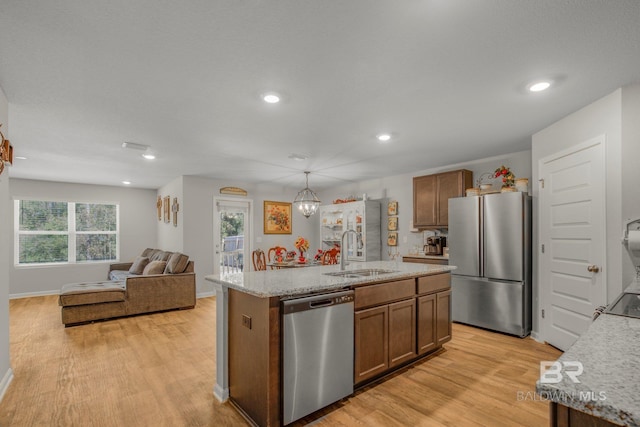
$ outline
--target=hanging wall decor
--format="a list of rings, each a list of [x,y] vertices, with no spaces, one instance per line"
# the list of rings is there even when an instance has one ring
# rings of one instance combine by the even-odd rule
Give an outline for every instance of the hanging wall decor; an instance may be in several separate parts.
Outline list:
[[[163,200],[164,221],[165,223],[169,223],[170,221],[170,196],[165,196]]]
[[[263,229],[264,234],[291,234],[292,232],[291,213],[293,204],[286,202],[264,201],[264,231]]]
[[[398,229],[398,217],[396,216],[392,216],[394,217],[388,217],[388,230],[391,231],[397,231]]]
[[[390,246],[397,246],[397,239],[398,235],[397,232],[389,232],[388,235],[387,245]]]
[[[162,205],[163,207],[162,199],[161,195],[158,195],[156,204],[157,210],[157,215],[158,221],[161,221],[162,219]]]
[[[392,201],[388,202],[388,214],[389,216],[393,216],[398,215],[398,202],[396,201]]]
[[[174,227],[177,227],[178,223],[178,216],[179,206],[177,198],[175,198],[174,197],[172,206],[173,218],[173,223]]]

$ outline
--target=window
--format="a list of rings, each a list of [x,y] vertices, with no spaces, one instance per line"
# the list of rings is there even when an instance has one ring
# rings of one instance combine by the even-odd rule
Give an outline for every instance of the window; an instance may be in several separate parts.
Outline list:
[[[18,264],[77,263],[117,260],[119,255],[119,205],[111,204],[63,202],[27,200],[15,200],[15,207],[15,258]]]

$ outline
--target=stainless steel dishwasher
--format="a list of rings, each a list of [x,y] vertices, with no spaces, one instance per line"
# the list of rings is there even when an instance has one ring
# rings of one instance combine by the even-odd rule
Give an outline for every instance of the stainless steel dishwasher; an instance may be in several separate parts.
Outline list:
[[[353,393],[354,309],[354,291],[343,291],[334,293],[318,295],[283,301],[283,423],[288,424]]]

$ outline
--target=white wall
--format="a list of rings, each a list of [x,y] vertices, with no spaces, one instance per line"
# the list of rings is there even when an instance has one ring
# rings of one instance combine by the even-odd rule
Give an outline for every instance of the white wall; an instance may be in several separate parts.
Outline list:
[[[164,222],[164,212],[161,220],[158,221],[156,216],[157,230],[157,236],[158,248],[168,251],[179,252],[185,252],[184,247],[184,220],[185,210],[189,207],[184,203],[183,184],[183,177],[178,177],[169,183],[158,189],[157,195],[163,199],[168,196],[170,197],[170,206],[172,206],[176,197],[179,205],[178,219],[177,226],[173,225],[174,214],[171,212],[169,224]]]
[[[621,165],[622,175],[622,219],[640,218],[640,98],[640,84],[622,87],[622,146],[621,155],[622,161]],[[627,284],[636,276],[630,259],[623,249],[622,260],[622,283]]]
[[[622,247],[620,243],[621,231],[621,186],[622,182],[621,165],[621,89],[587,106],[533,135],[532,140],[532,155],[533,181],[537,182],[539,175],[539,160],[555,153],[603,134],[605,135],[606,177],[606,231],[607,235],[606,250],[606,265],[603,272],[606,274],[607,298],[609,302],[622,291],[621,259]],[[534,250],[534,307],[533,326],[535,331],[539,331],[540,315],[537,265],[538,251]],[[539,248],[538,221],[534,217],[534,235],[533,240],[534,248]],[[538,211],[538,185],[533,186],[534,210]]]
[[[253,216],[253,239],[249,242],[251,250],[260,248],[266,251],[270,246],[281,245],[293,249],[293,243],[299,234],[311,240],[311,248],[319,246],[319,220],[317,216],[313,216],[308,219],[296,212],[292,212],[292,235],[263,235],[263,204],[264,200],[292,202],[298,191],[274,185],[231,182],[186,176],[183,179],[184,189],[183,193],[184,201],[181,205],[181,209],[184,226],[184,251],[195,263],[197,286],[197,292],[201,295],[213,292],[213,287],[211,283],[205,281],[204,277],[213,273],[213,201],[214,197],[234,198],[219,193],[220,188],[227,186],[235,186],[243,188],[248,191],[248,197],[236,197],[240,200],[252,200],[254,209]]]
[[[156,229],[156,192],[152,190],[55,182],[19,179],[10,179],[10,192],[12,200],[24,198],[46,200],[117,203],[120,208],[120,261],[132,261],[144,248],[157,246]],[[10,295],[14,297],[58,293],[63,284],[77,282],[107,280],[109,262],[33,267],[19,267],[14,265],[13,246],[13,237],[11,239]],[[13,225],[13,208],[11,207],[10,220],[9,224]]]
[[[10,213],[9,177],[10,167],[7,167],[0,177],[0,224],[4,224],[4,228],[0,234],[0,402],[13,376],[10,364],[9,331],[9,287],[10,283],[9,268],[11,237],[11,233],[7,231],[7,224],[11,224],[9,217]],[[9,139],[8,124],[8,103],[3,91],[0,87],[0,121],[3,125],[1,129],[6,138]]]
[[[381,202],[382,223],[382,259],[389,259],[388,252],[389,248],[386,244],[387,201],[398,201],[398,214],[399,218],[397,251],[401,254],[407,254],[416,246],[421,249],[423,245],[423,233],[411,231],[413,212],[413,177],[427,175],[450,170],[467,169],[473,171],[474,183],[484,172],[493,172],[503,164],[511,169],[518,178],[531,178],[531,151],[524,151],[479,160],[418,171],[410,173],[360,182],[333,188],[322,192],[318,195],[324,204],[330,204],[333,200],[351,195],[361,198],[365,192],[369,200],[377,200]],[[494,183],[494,188],[498,189],[502,184],[498,180],[490,179],[482,182]],[[417,153],[416,155],[428,155],[428,153]]]

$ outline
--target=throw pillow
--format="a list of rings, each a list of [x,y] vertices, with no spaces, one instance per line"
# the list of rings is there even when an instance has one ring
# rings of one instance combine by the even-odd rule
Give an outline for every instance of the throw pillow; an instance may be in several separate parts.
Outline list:
[[[166,261],[150,261],[144,269],[142,274],[144,275],[148,275],[163,274],[166,267]]]
[[[150,257],[155,250],[156,249],[150,248],[146,248],[142,253],[140,256],[145,257]]]
[[[168,261],[168,260],[172,254],[171,252],[168,252],[160,250],[150,256],[150,260],[153,261],[157,261],[155,260],[162,261]]]
[[[145,257],[138,256],[133,263],[129,270],[130,273],[139,275],[143,273],[144,269],[149,262],[149,258]]]
[[[183,273],[187,267],[189,258],[188,256],[177,252],[172,254],[167,263],[164,273],[167,274],[174,274]]]

